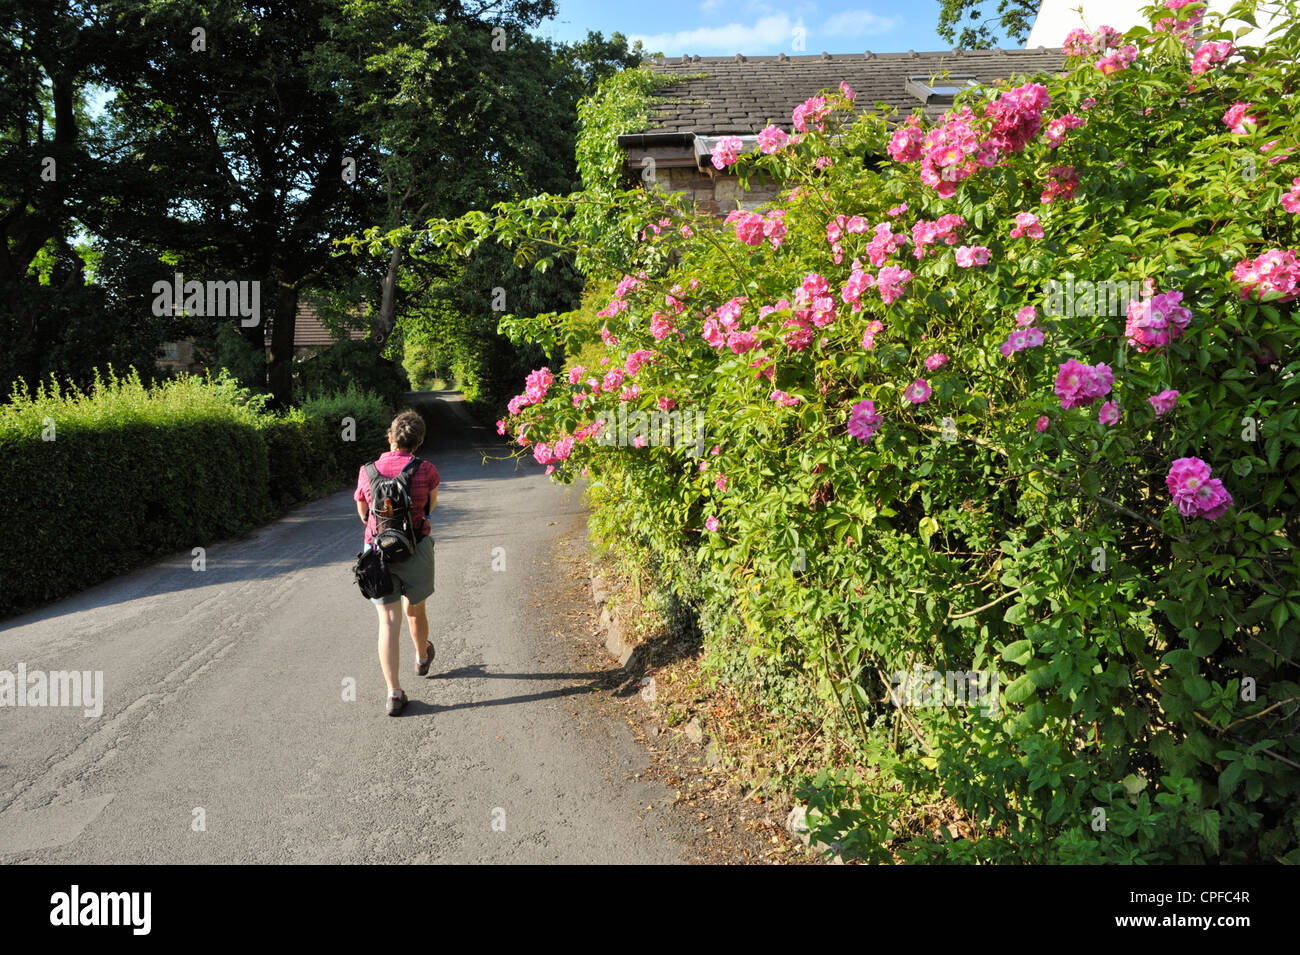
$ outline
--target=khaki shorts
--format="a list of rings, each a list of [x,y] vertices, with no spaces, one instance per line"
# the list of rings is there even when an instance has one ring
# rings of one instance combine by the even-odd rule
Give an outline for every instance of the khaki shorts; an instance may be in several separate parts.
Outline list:
[[[404,595],[412,605],[421,603],[435,592],[435,560],[434,539],[429,535],[419,541],[412,556],[403,560],[391,562],[387,564],[393,583],[393,588],[388,595],[371,599],[371,603],[382,606],[396,602]]]

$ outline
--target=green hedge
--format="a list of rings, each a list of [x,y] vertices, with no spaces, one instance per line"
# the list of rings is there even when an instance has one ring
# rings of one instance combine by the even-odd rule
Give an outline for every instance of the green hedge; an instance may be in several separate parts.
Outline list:
[[[135,373],[98,379],[87,393],[42,386],[33,393],[20,387],[0,410],[0,497],[18,504],[18,528],[0,540],[0,615],[76,591],[162,553],[191,548],[242,533],[290,505],[350,485],[360,465],[383,451],[388,412],[380,398],[357,390],[310,398],[284,416],[264,413],[264,398],[252,397],[232,379],[179,378],[147,389]],[[345,417],[355,420],[355,440],[344,440]]]

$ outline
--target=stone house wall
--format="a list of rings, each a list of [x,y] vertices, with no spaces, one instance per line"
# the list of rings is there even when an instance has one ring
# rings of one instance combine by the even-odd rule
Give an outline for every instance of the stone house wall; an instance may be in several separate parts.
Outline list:
[[[779,184],[769,181],[748,191],[742,190],[738,176],[720,173],[700,171],[692,168],[659,166],[654,179],[645,185],[670,193],[685,192],[695,203],[698,210],[711,214],[722,216],[739,207],[747,211],[753,211],[774,200],[782,190]]]

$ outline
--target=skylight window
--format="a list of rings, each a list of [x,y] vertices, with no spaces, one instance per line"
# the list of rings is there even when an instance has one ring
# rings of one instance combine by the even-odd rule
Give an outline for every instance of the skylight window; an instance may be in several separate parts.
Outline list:
[[[959,75],[935,76],[917,75],[909,76],[906,83],[906,91],[925,104],[940,103],[951,104],[958,93],[979,86],[978,81],[973,75]]]

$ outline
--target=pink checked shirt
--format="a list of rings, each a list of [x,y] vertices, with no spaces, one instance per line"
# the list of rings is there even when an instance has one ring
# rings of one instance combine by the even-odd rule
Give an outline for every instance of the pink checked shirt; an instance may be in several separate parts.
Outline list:
[[[411,479],[412,516],[418,531],[427,536],[431,531],[431,526],[424,512],[432,490],[440,484],[440,476],[435,466],[426,459],[415,470]],[[398,450],[384,453],[374,462],[379,473],[385,477],[395,477],[409,461],[412,456],[410,452]],[[353,500],[366,501],[369,508],[371,492],[369,479],[364,465],[359,470],[358,480]],[[365,545],[371,544],[374,531],[374,517],[372,512],[367,520],[365,531]]]

